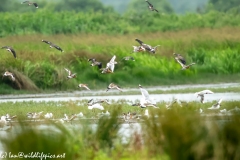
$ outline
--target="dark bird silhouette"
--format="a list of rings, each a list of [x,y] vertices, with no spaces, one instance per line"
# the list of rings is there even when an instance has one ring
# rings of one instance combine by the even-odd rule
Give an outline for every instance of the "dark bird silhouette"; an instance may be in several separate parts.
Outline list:
[[[148,7],[151,11],[155,11],[157,12],[159,11],[155,9],[151,3],[147,0],[144,0],[148,3]]]
[[[136,38],[135,40],[146,50],[150,52],[152,48],[153,47],[147,44],[143,43],[144,42]]]
[[[54,48],[53,47],[62,52],[64,52],[60,47],[56,45],[49,41],[43,40],[41,41],[50,45],[50,48]]]
[[[174,57],[175,55],[175,60],[179,60],[182,64],[186,65],[186,60],[183,58],[184,57],[179,54],[173,53]]]
[[[87,60],[90,62],[91,62],[91,66],[97,66],[100,70],[102,67],[102,62],[95,61],[97,60],[94,58],[92,58]]]
[[[30,5],[34,5],[36,9],[37,7],[38,9],[38,4],[34,2],[26,1],[22,2],[21,4],[27,3],[30,7]]]
[[[16,53],[14,49],[12,47],[8,46],[3,46],[2,49],[5,49],[13,54],[14,58],[16,58]]]

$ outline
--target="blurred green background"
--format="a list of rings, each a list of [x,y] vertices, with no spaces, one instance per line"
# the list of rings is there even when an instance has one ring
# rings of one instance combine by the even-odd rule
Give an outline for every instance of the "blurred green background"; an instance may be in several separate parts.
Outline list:
[[[202,83],[237,82],[240,76],[239,71],[239,36],[240,29],[239,2],[231,0],[226,2],[222,0],[217,1],[213,0],[207,1],[189,1],[185,0],[177,2],[173,0],[149,1],[158,9],[159,13],[148,11],[147,2],[134,0],[130,1],[84,0],[77,0],[53,1],[41,0],[37,1],[39,8],[25,4],[21,4],[21,1],[15,0],[10,1],[1,0],[0,15],[1,20],[0,27],[0,46],[11,46],[17,51],[17,59],[13,59],[12,55],[5,50],[0,50],[2,58],[0,60],[1,65],[0,70],[2,74],[7,70],[13,72],[17,79],[14,83],[7,77],[3,77],[0,81],[1,94],[13,93],[17,90],[40,91],[45,90],[76,90],[79,83],[87,83],[91,89],[97,89],[105,87],[112,82],[124,87],[135,87],[140,83],[145,86]],[[103,75],[96,67],[91,67],[87,59],[94,58],[102,62],[104,67],[113,55],[117,56],[118,63],[113,74]],[[155,55],[148,53],[131,53],[134,45],[138,45],[134,38],[139,38],[144,42],[153,46],[160,45]],[[173,52],[182,54],[187,59],[187,63],[196,62],[195,66],[188,70],[182,72],[180,66],[173,58]],[[42,39],[48,40],[60,46],[65,52],[60,52],[41,42]],[[77,74],[77,78],[69,81],[66,80],[67,73],[63,68],[68,68]],[[125,56],[134,56],[136,62],[120,60]]]

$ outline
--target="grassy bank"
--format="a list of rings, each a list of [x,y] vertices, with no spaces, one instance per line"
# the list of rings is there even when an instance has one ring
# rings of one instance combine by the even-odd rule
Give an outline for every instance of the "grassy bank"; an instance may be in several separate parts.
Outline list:
[[[136,87],[139,83],[146,86],[163,85],[186,84],[229,82],[238,82],[240,66],[238,64],[240,57],[238,53],[240,49],[238,33],[240,32],[239,28],[230,28],[212,29],[193,29],[185,31],[173,32],[163,32],[144,34],[132,34],[112,36],[110,35],[94,35],[90,34],[70,35],[61,35],[47,36],[43,35],[17,36],[6,37],[0,39],[0,43],[6,45],[11,45],[17,51],[17,59],[14,59],[12,55],[5,50],[1,50],[2,59],[0,60],[2,67],[0,68],[1,74],[8,70],[14,73],[17,77],[18,83],[12,82],[6,77],[0,80],[1,82],[2,93],[12,93],[11,88],[36,91],[47,90],[77,90],[78,83],[87,83],[91,89],[96,89],[105,88],[109,83],[113,82],[123,87]],[[87,59],[94,58],[102,62],[104,67],[114,54],[118,63],[113,74],[101,74],[97,68],[91,67]],[[132,45],[138,45],[134,38],[139,38],[148,44],[155,45],[159,44],[161,45],[155,55],[147,53],[132,53]],[[180,71],[181,67],[174,59],[172,54],[175,52],[181,54],[187,59],[187,63],[195,62],[196,65],[185,71]],[[53,42],[60,46],[64,51],[62,53],[55,49],[50,49],[49,46],[41,42],[42,38]],[[77,73],[77,78],[67,81],[65,67],[73,71],[72,72]],[[125,56],[133,56],[136,61],[124,61],[120,60]]]

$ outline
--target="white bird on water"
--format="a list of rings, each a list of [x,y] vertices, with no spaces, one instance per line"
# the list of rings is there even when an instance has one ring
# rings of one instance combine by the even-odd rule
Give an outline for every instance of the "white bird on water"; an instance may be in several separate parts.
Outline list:
[[[219,109],[221,105],[222,99],[220,99],[216,104],[212,105],[213,106],[207,109],[209,109],[214,110]]]
[[[53,118],[53,114],[51,113],[46,113],[44,116],[45,119],[52,119]]]
[[[204,103],[204,95],[207,94],[211,94],[215,93],[210,90],[202,90],[204,91],[197,92],[193,95],[197,95],[197,97],[200,97],[200,102],[203,103]]]

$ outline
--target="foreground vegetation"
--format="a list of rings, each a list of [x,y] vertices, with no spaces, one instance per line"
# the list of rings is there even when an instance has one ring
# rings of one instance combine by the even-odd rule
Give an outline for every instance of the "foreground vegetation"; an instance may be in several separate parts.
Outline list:
[[[87,83],[91,89],[96,89],[105,88],[109,83],[113,82],[124,88],[131,87],[135,87],[139,84],[147,86],[203,83],[238,82],[239,76],[240,65],[238,65],[240,58],[239,52],[240,48],[238,33],[240,32],[238,28],[229,27],[218,29],[193,29],[184,31],[174,32],[139,34],[115,35],[117,36],[84,34],[76,35],[62,35],[46,36],[42,35],[16,36],[6,37],[0,39],[1,44],[13,46],[17,54],[17,59],[14,59],[12,55],[5,50],[1,50],[1,64],[0,72],[3,73],[8,70],[14,73],[17,81],[13,83],[9,78],[5,77],[0,80],[2,94],[12,93],[14,91],[10,88],[32,91],[53,90],[77,90],[78,83]],[[101,74],[99,70],[95,67],[91,67],[87,59],[94,58],[102,62],[104,67],[114,54],[118,63],[113,74]],[[154,46],[160,44],[156,54],[144,53],[132,53],[132,45],[138,45],[134,38],[139,38],[145,42]],[[188,63],[194,62],[197,64],[188,70],[182,71],[180,66],[173,58],[173,52],[179,53],[186,57]],[[62,53],[55,49],[50,49],[49,46],[41,42],[42,38],[53,42],[60,46],[64,51]],[[64,69],[65,67],[77,74],[77,79],[66,80],[67,73]],[[124,61],[120,59],[125,56],[133,56],[136,61]]]
[[[50,123],[47,128],[38,126],[32,121],[29,126],[25,123],[18,126],[13,126],[12,130],[8,132],[7,137],[0,138],[6,152],[10,152],[15,155],[20,151],[24,153],[39,152],[54,154],[61,154],[65,153],[66,159],[220,159],[239,159],[239,133],[240,135],[239,124],[240,120],[238,115],[233,115],[223,120],[206,119],[207,117],[202,116],[196,110],[198,105],[194,103],[181,107],[175,105],[171,110],[167,110],[163,104],[158,104],[160,109],[149,108],[149,118],[142,115],[141,131],[134,129],[134,124],[129,124],[129,128],[133,132],[123,140],[123,134],[120,134],[121,124],[117,117],[124,112],[137,110],[137,107],[129,107],[125,104],[120,102],[114,103],[108,108],[112,116],[108,117],[103,116],[97,123],[96,128],[89,123],[80,120],[76,123],[68,124]],[[7,104],[1,103],[1,108],[5,109],[5,115],[7,111],[14,113],[16,109],[21,108],[21,114],[23,110],[27,112],[30,110],[38,111],[43,110],[47,112],[51,111],[55,114],[66,111],[71,111],[72,114],[81,111],[87,116],[87,111],[86,107],[78,106],[72,102],[65,102],[60,105],[57,103],[24,103]],[[229,109],[240,105],[240,102],[227,102],[223,104]],[[31,147],[33,143],[36,144],[34,148]],[[209,104],[200,104],[208,106]]]

